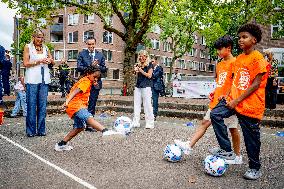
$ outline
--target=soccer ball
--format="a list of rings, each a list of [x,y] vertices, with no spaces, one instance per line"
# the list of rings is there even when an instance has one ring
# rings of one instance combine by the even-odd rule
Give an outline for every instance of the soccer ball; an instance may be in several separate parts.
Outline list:
[[[169,146],[168,144],[164,150],[164,153],[163,158],[168,161],[171,162],[178,162],[182,160],[183,155],[183,151],[175,144],[170,144]]]
[[[114,123],[114,129],[118,132],[122,134],[127,135],[130,133],[133,126],[132,124],[132,120],[128,117],[124,116],[121,116],[117,118]]]
[[[215,176],[222,176],[224,174],[228,167],[228,164],[225,163],[225,160],[219,157],[212,155],[210,155],[205,158],[204,163],[205,172],[210,175]]]

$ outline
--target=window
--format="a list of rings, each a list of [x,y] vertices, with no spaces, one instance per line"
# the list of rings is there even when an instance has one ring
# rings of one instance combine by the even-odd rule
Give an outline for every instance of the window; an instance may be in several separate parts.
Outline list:
[[[112,51],[103,49],[102,52],[104,56],[107,61],[112,61]]]
[[[107,24],[108,25],[112,26],[113,24],[113,17],[111,14],[110,16],[106,16],[105,19],[105,20]]]
[[[215,66],[215,65],[211,63],[207,63],[207,68],[205,69],[209,72],[214,72]]]
[[[76,60],[78,56],[78,50],[69,50],[68,53],[68,60]]]
[[[90,31],[86,31],[85,30],[84,35],[83,41],[87,41],[85,40],[89,38],[94,38],[94,31],[92,30],[88,30]]]
[[[187,67],[188,69],[192,69],[193,65],[193,62],[192,61],[188,61],[188,66]]]
[[[205,37],[203,35],[201,38],[201,43],[202,45],[206,45]]]
[[[169,42],[164,42],[163,45],[163,51],[165,51],[170,52],[171,50],[171,43]]]
[[[194,43],[197,44],[198,42],[198,36],[196,34],[192,37],[194,38]]]
[[[172,63],[172,58],[167,57],[166,60],[166,65],[165,63],[166,67],[170,67],[171,61]]]
[[[204,50],[200,50],[200,58],[205,58],[206,56],[205,55],[205,51]]]
[[[194,61],[193,63],[192,61],[192,70],[199,70],[199,63]]]
[[[63,59],[63,51],[61,50],[55,50],[54,53],[53,58],[54,56],[54,60],[58,61],[62,59]]]
[[[281,28],[281,23],[279,20],[278,24],[272,25],[271,26],[271,38],[279,38],[282,36],[279,36],[278,31],[279,31],[283,28]]]
[[[94,23],[94,17],[95,19],[94,14],[90,14],[92,15],[84,15],[84,23]]]
[[[118,81],[119,77],[119,72],[120,74],[119,69],[115,69],[117,70],[113,70],[113,79],[117,79]]]
[[[179,68],[184,69],[186,69],[185,60],[181,59],[178,60]]]
[[[68,43],[73,43],[78,42],[78,31],[73,32],[69,33],[68,34]]]
[[[68,25],[78,25],[79,18],[79,14],[69,14],[68,17]]]
[[[200,62],[199,65],[199,70],[202,71],[206,71],[205,64],[202,62]]]
[[[192,48],[189,53],[189,56],[193,56],[192,57],[196,55],[196,49],[194,48]]]
[[[155,24],[152,28],[153,33],[155,33],[160,34],[161,32],[161,27],[160,29],[159,25]]]
[[[156,50],[159,50],[160,48],[160,41],[155,39],[151,39],[151,47]]]
[[[107,43],[108,44],[113,43],[113,33],[111,32],[105,31],[103,34],[103,43]]]

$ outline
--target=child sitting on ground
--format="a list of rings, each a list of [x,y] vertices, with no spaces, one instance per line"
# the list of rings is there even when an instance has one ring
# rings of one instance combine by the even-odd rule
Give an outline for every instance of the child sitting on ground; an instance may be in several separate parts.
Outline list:
[[[74,120],[73,130],[70,131],[64,139],[55,145],[55,151],[66,151],[71,150],[74,148],[66,143],[70,140],[82,131],[83,131],[87,124],[97,130],[102,132],[103,136],[107,136],[116,134],[120,134],[119,133],[108,129],[103,126],[95,120],[91,113],[89,113],[87,108],[88,106],[88,101],[90,93],[91,87],[93,85],[98,85],[97,81],[100,76],[100,69],[96,66],[91,66],[86,69],[82,78],[76,83],[75,83],[67,97],[66,101],[63,105],[64,108],[66,108],[66,112],[70,118]]]

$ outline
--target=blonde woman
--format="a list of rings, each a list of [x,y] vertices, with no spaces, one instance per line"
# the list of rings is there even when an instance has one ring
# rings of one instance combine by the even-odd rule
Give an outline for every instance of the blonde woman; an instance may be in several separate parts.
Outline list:
[[[26,130],[27,137],[41,136],[45,136],[46,134],[45,120],[46,116],[46,110],[48,91],[48,85],[51,81],[48,65],[50,64],[54,64],[54,60],[53,60],[50,52],[46,45],[43,44],[44,38],[44,33],[40,29],[36,29],[32,36],[32,42],[26,45],[24,49],[23,58],[23,63],[26,68],[25,77],[27,104]]]
[[[146,124],[145,128],[150,129],[154,128],[154,117],[152,104],[151,99],[152,101],[152,93],[151,88],[153,84],[152,81],[153,66],[151,62],[150,63],[150,58],[148,52],[144,50],[141,50],[138,54],[138,64],[135,65],[134,70],[136,74],[137,78],[134,93],[134,112],[133,123],[134,127],[140,127],[140,121],[141,105],[143,101],[143,104]]]

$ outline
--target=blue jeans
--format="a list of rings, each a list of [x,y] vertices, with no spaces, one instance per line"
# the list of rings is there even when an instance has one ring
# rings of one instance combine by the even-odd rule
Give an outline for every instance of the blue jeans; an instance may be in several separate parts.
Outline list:
[[[74,121],[73,129],[74,128],[85,128],[87,123],[88,118],[93,117],[91,113],[86,109],[81,109],[75,113],[73,117]]]
[[[26,84],[27,105],[26,129],[26,131],[27,135],[46,134],[46,128],[45,124],[46,112],[47,101],[48,91],[48,84],[44,84],[43,83],[39,84]]]
[[[89,98],[88,107],[88,111],[92,114],[94,115],[95,114],[95,110],[97,101],[99,95],[100,89],[95,88],[97,87],[92,86],[91,89]]]
[[[153,113],[155,117],[158,115],[158,100],[160,92],[161,91],[156,90],[153,88],[152,87],[152,92],[153,106]]]
[[[247,153],[249,160],[249,168],[259,170],[261,166],[260,159],[259,160],[261,142],[260,141],[260,130],[259,126],[260,124],[260,120],[253,118],[248,117],[238,113],[234,110],[230,109],[226,107],[226,102],[223,98],[218,104],[215,108],[212,109],[210,116],[216,137],[220,146],[220,148],[228,152],[232,152],[231,143],[228,137],[227,127],[224,123],[224,118],[227,118],[234,114],[236,114],[238,118],[240,126],[241,126]]]
[[[27,92],[18,90],[17,93],[17,95],[14,108],[12,111],[12,112],[11,116],[15,116],[19,113],[20,109],[21,107],[23,111],[23,116],[25,116],[26,118],[27,114],[27,108],[26,97],[26,93]]]

